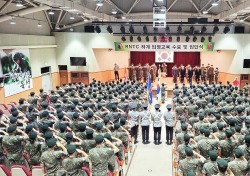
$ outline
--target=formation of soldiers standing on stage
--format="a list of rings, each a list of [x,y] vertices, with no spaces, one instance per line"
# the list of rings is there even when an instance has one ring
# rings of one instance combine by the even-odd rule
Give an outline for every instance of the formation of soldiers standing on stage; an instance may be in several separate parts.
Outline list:
[[[186,77],[187,82],[190,84],[192,84],[193,79],[196,83],[205,82],[209,81],[209,84],[212,84],[212,82],[218,83],[219,70],[218,68],[214,69],[213,65],[208,64],[205,68],[204,64],[203,63],[201,67],[197,66],[196,65],[193,69],[190,64],[185,67],[181,64],[179,68],[175,65],[172,67],[173,81],[175,83],[177,83],[179,77],[179,81],[182,83],[184,83]]]
[[[147,81],[148,76],[150,73],[151,82],[155,82],[156,77],[157,73],[157,65],[156,67],[155,63],[150,66],[147,62],[143,67],[140,63],[136,66],[135,67],[132,63],[128,68],[129,72],[129,80],[138,81],[148,82]],[[167,65],[168,64],[164,63],[158,67],[161,68],[163,77],[165,77],[167,72]]]

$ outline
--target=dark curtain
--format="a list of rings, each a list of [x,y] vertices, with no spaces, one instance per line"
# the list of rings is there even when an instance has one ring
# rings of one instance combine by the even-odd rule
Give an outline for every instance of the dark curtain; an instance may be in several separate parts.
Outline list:
[[[193,67],[197,65],[200,66],[200,52],[174,52],[174,63],[168,63],[167,66],[168,77],[172,77],[172,67],[176,64],[178,68],[182,63],[185,66],[189,64]],[[151,66],[154,62],[155,64],[155,52],[130,52],[131,64],[138,65],[140,62],[143,66],[144,65],[148,62]],[[156,63],[157,67],[159,66],[159,63]]]

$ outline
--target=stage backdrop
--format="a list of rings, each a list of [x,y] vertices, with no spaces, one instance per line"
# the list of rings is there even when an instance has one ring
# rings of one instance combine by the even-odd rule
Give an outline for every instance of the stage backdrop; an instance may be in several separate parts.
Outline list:
[[[200,52],[174,52],[174,62],[172,63],[167,63],[167,71],[168,77],[172,77],[172,67],[176,64],[178,68],[182,63],[185,66],[189,64],[193,67],[197,65],[200,66]],[[148,62],[151,66],[154,62],[155,64],[155,52],[135,52],[131,51],[130,53],[131,63],[132,64],[136,65],[140,63],[143,65],[147,64]],[[156,63],[157,67],[158,67],[160,63]]]
[[[32,79],[32,75],[30,61],[30,56],[29,49],[3,49],[5,50],[0,50],[0,55],[2,70],[3,71],[4,83],[5,97],[12,96],[10,95],[16,94],[29,89],[33,88]]]

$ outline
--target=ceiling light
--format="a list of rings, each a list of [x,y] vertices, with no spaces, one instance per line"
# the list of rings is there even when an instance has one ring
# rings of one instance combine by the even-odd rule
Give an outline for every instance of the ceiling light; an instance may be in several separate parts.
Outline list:
[[[212,36],[209,36],[208,39],[209,42],[212,42]]]
[[[122,19],[125,20],[126,18],[126,16],[122,16]]]
[[[189,36],[186,36],[186,42],[189,42],[190,38]]]
[[[163,0],[156,0],[159,2],[163,2]]]
[[[214,0],[211,5],[214,6],[218,6],[219,4],[217,0]]]
[[[101,33],[101,29],[100,26],[96,26],[94,29],[96,33]]]
[[[172,38],[173,37],[169,36],[168,41],[171,42],[172,42]]]
[[[15,19],[13,17],[10,21],[10,24],[14,25],[15,23],[16,25]]]
[[[226,35],[230,30],[231,29],[227,26],[226,26],[223,31]]]
[[[99,1],[95,4],[100,7],[103,6],[103,2],[101,1]]]
[[[48,13],[50,15],[54,15],[54,13],[51,9]]]
[[[84,18],[84,22],[87,22],[90,21],[86,18]]]
[[[116,9],[112,9],[112,14],[117,14],[117,10]]]
[[[209,11],[205,10],[201,13],[206,14],[208,14],[208,12]]]
[[[153,38],[154,43],[155,42],[157,42],[157,37],[155,35]]]
[[[129,32],[132,34],[134,34],[134,29],[132,25],[129,27]]]
[[[16,7],[23,7],[22,0],[16,0]]]
[[[126,37],[124,36],[123,35],[121,39],[124,43],[126,41]]]
[[[244,19],[240,19],[239,22],[244,22]]]
[[[147,34],[147,26],[145,24],[143,27],[143,33],[146,34]]]
[[[197,41],[197,37],[195,35],[193,38],[193,42],[196,42]]]
[[[71,14],[70,19],[73,20],[76,18]]]
[[[58,26],[57,25],[55,29],[59,30],[61,28]]]
[[[177,42],[180,42],[180,36],[177,36],[177,40],[176,38]]]
[[[110,34],[113,33],[112,27],[109,25],[107,28],[107,30]]]
[[[149,37],[147,35],[145,39],[147,43],[148,41],[149,43]]]
[[[125,27],[122,25],[120,28],[121,33],[124,34],[125,34]]]
[[[37,27],[42,27],[41,22],[40,24],[40,20],[37,25]]]
[[[201,29],[201,33],[203,34],[206,33],[207,29],[204,25]]]
[[[70,31],[73,32],[75,30],[72,28],[70,28]]]
[[[213,31],[214,34],[218,32],[219,31],[219,27],[218,26],[214,26]]]
[[[131,17],[129,20],[130,22],[133,21]]]
[[[141,37],[139,36],[138,35],[137,39],[140,43],[141,41]]]
[[[183,32],[182,31],[182,27],[180,26],[178,26],[177,31],[179,33]]]
[[[165,12],[165,8],[163,7],[161,7],[161,12]]]
[[[133,42],[133,36],[130,36],[130,42]]]
[[[204,42],[205,41],[205,37],[201,37],[201,42]]]
[[[165,31],[165,33],[170,33],[170,27],[168,26],[166,26]]]

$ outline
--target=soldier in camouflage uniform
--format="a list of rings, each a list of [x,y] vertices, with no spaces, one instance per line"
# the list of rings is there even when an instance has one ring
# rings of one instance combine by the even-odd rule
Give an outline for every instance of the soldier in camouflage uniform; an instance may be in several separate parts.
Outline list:
[[[94,139],[94,131],[91,129],[87,129],[86,132],[86,139],[85,139],[82,141],[81,146],[84,152],[85,151],[87,153],[89,153],[89,149],[90,150],[96,146],[96,143]]]
[[[215,84],[218,84],[219,72],[218,68],[216,68],[214,72],[215,76]]]
[[[71,144],[67,146],[67,151],[69,155],[68,157],[63,160],[62,165],[65,170],[66,170],[67,176],[87,176],[87,173],[84,171],[82,169],[83,164],[87,161],[89,160],[87,158],[88,156],[84,151],[77,149],[75,145],[74,145]],[[80,153],[81,157],[77,157]]]
[[[22,142],[28,139],[29,138],[27,134],[21,130],[16,128],[18,127],[14,125],[13,126],[9,126],[7,129],[9,136],[4,136],[2,140],[2,144],[3,146],[6,150],[7,154],[7,159],[8,157],[10,167],[12,167],[14,165],[25,165],[28,167],[25,159],[22,154],[23,154],[23,149]],[[17,132],[21,134],[23,136],[17,135],[16,135]]]
[[[245,159],[244,154],[242,150],[238,148],[237,147],[234,151],[234,153],[235,159],[232,161],[228,163],[228,166],[235,176],[242,175],[244,176],[246,173],[248,169],[248,161]]]
[[[248,134],[246,135],[245,136],[245,144],[244,145],[240,145],[239,148],[243,151],[244,155],[244,158],[245,156],[246,160],[249,160],[250,158],[250,135]]]
[[[217,159],[217,155],[216,151],[212,150],[213,151],[209,151],[209,156],[210,160],[204,164],[202,171],[202,175],[203,174],[206,176],[212,176],[217,174],[218,173],[217,169],[217,165],[216,161]]]
[[[97,135],[95,139],[97,146],[89,151],[89,159],[92,164],[92,165],[90,169],[92,170],[92,176],[107,176],[108,172],[108,159],[120,150],[113,144],[108,140],[106,139],[101,135]],[[103,143],[104,140],[107,146],[108,145],[112,148],[105,148],[103,145],[104,141]]]
[[[162,83],[161,90],[161,96],[162,100],[161,100],[164,105],[166,98],[166,88],[164,83]]]
[[[57,139],[51,138],[46,143],[48,147],[48,150],[42,153],[41,160],[42,166],[45,168],[46,172],[46,176],[54,176],[58,173],[60,169],[61,157],[67,155],[67,151],[65,147],[60,143],[55,140]],[[60,150],[55,150],[56,146],[60,148],[62,149]]]

